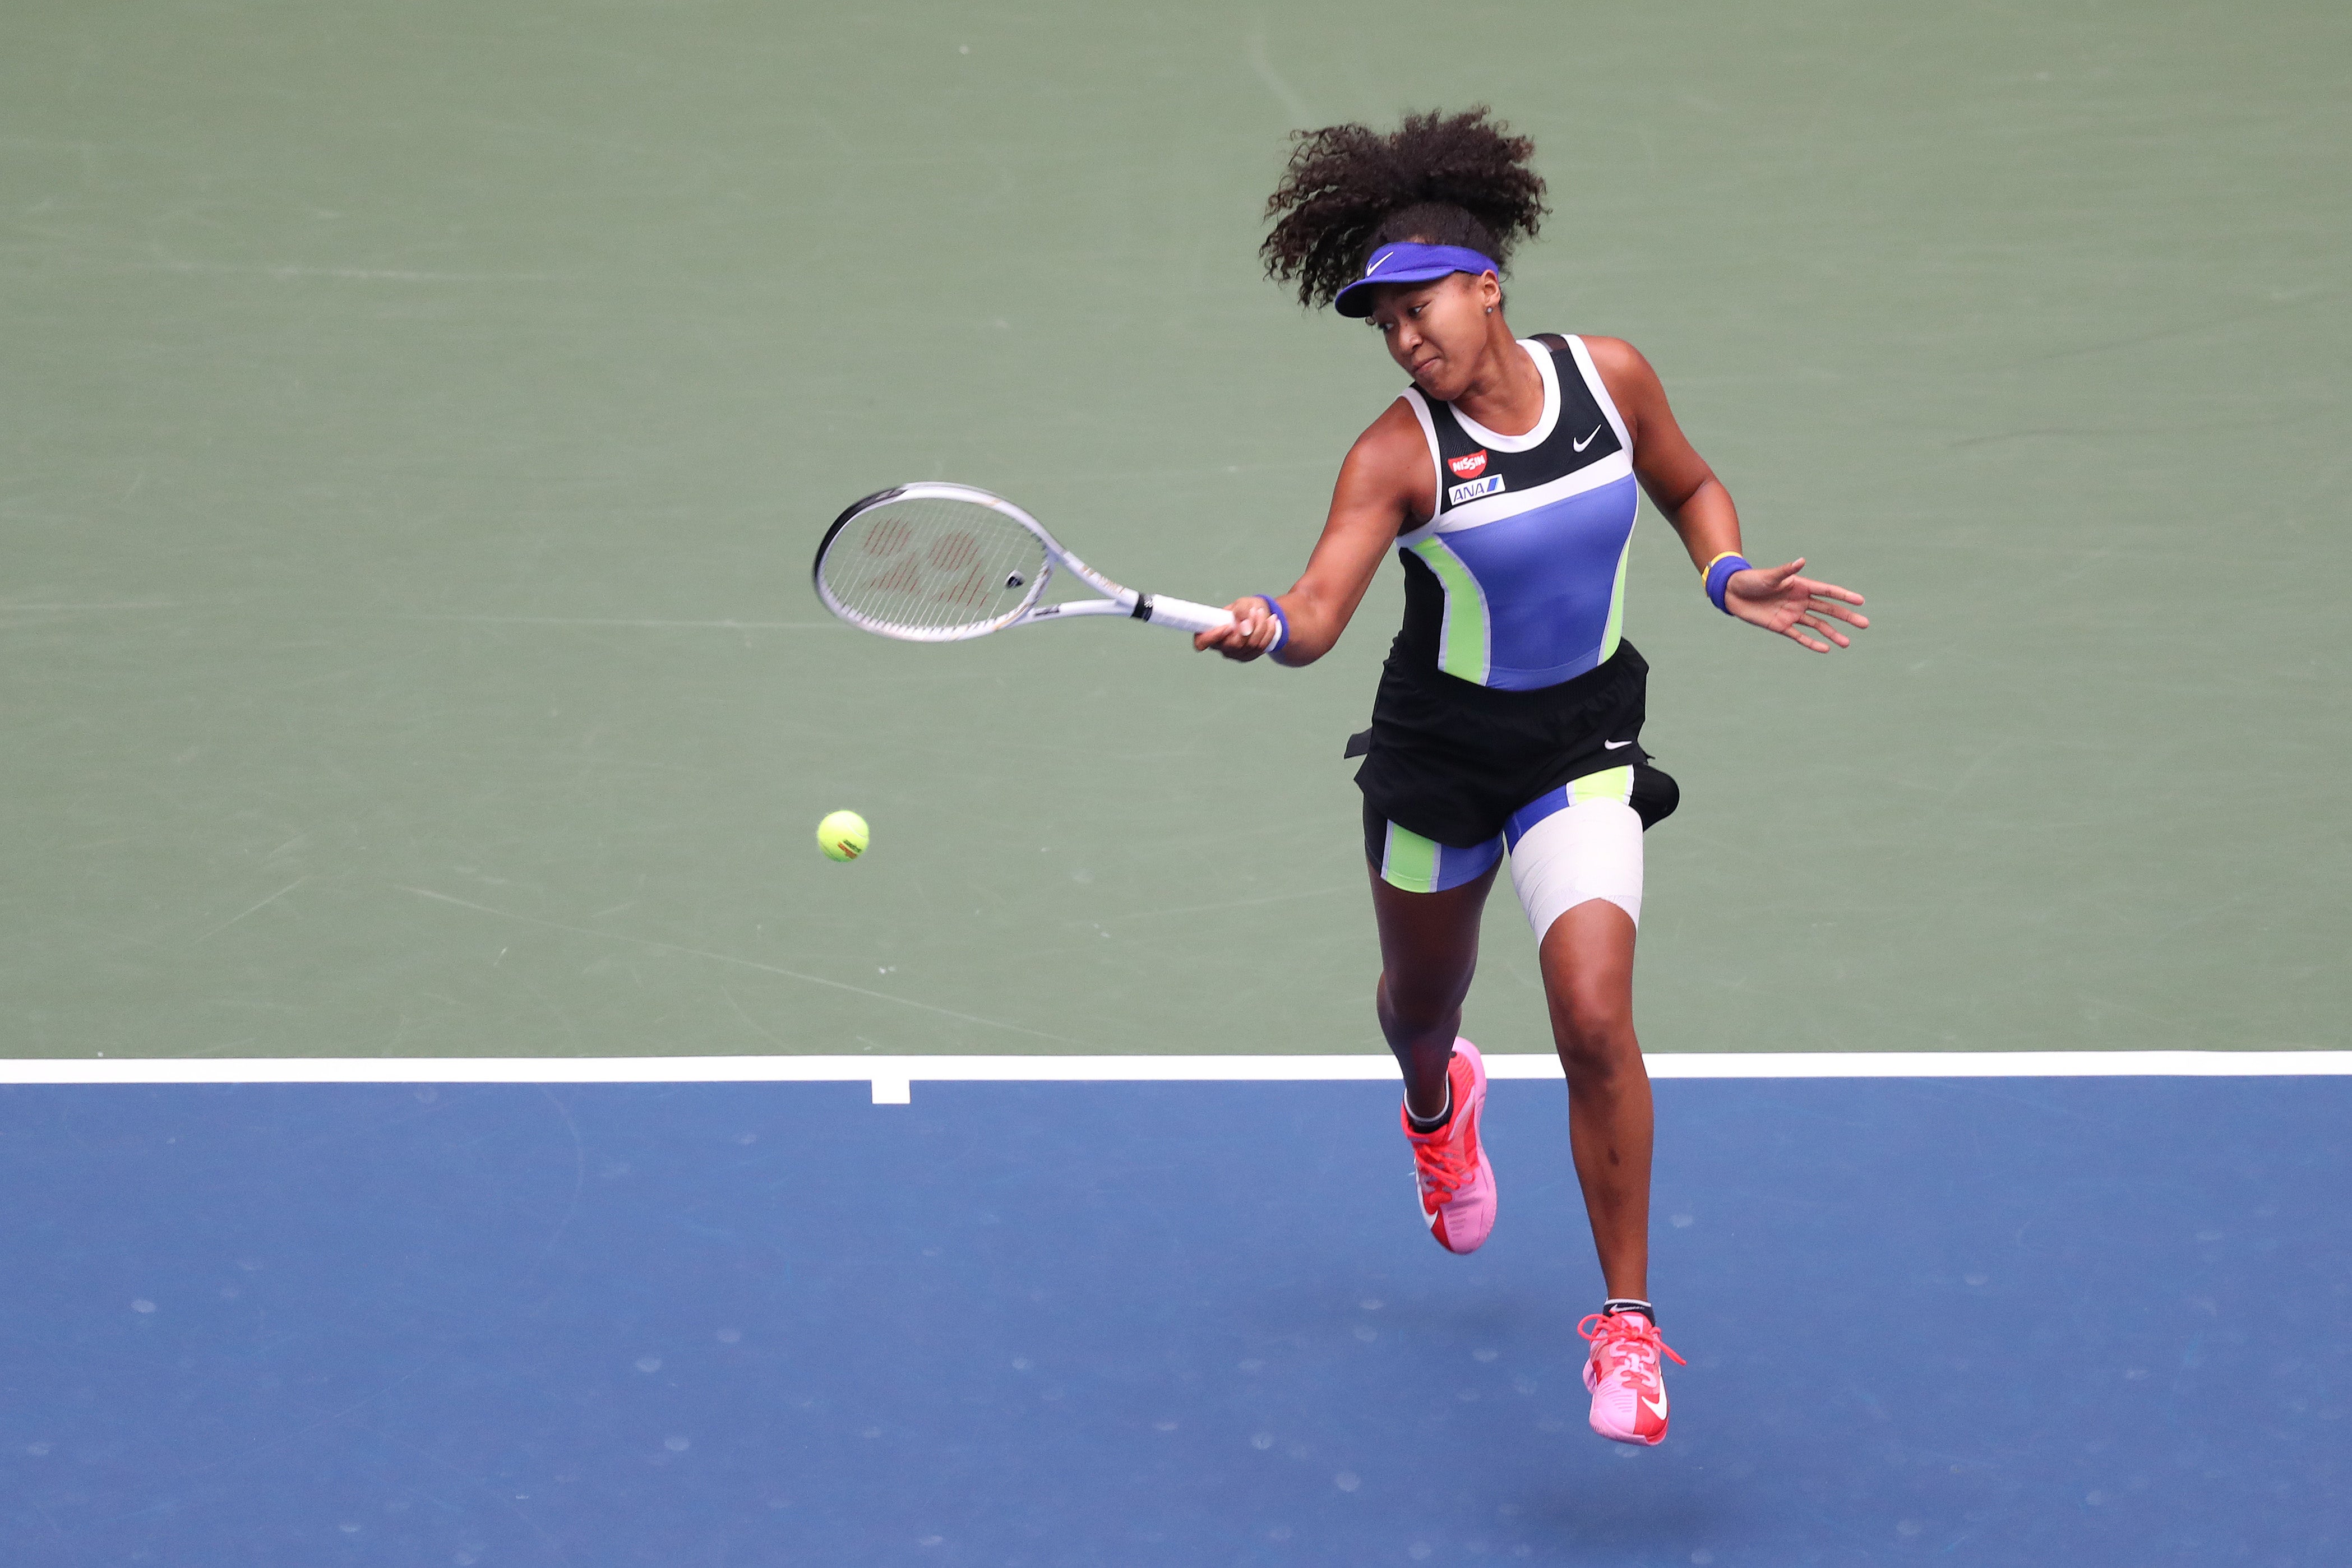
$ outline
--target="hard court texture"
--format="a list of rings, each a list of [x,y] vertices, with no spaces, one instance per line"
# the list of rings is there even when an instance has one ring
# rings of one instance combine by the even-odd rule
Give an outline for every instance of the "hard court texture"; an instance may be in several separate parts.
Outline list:
[[[0,41],[0,1052],[37,1056],[1367,1051],[1373,956],[1344,736],[1360,727],[1398,602],[1391,571],[1334,658],[1307,673],[1224,667],[1129,624],[1049,625],[964,649],[896,647],[829,624],[805,580],[817,534],[845,502],[902,477],[950,476],[1013,494],[1114,576],[1198,600],[1286,586],[1304,559],[1340,456],[1401,379],[1360,327],[1301,312],[1257,275],[1260,210],[1296,127],[1484,100],[1536,139],[1558,210],[1509,284],[1517,328],[1622,334],[1644,350],[1746,513],[1750,552],[1861,587],[1879,624],[1853,653],[1818,660],[1716,616],[1654,516],[1636,537],[1627,631],[1654,664],[1649,741],[1687,802],[1651,840],[1641,1021],[1654,1051],[2340,1047],[2350,989],[2347,570],[2352,13],[2339,4],[1538,5],[1292,4],[758,5],[743,0],[441,0],[325,7],[286,0],[15,0]],[[1498,1050],[1546,1050],[1529,942],[1501,899],[1471,1031]],[[850,867],[820,859],[810,828],[844,805],[872,821],[874,849]]]
[[[1670,1369],[1672,1434],[1657,1450],[1620,1449],[1587,1431],[1576,1319],[1600,1294],[1566,1158],[1559,1085],[1496,1083],[1487,1116],[1502,1206],[1494,1239],[1468,1260],[1443,1254],[1422,1230],[1391,1090],[1370,1084],[919,1086],[910,1107],[869,1105],[861,1086],[18,1088],[0,1092],[6,1272],[0,1276],[0,1538],[12,1568],[132,1563],[290,1565],[1084,1564],[1976,1564],[2126,1568],[2340,1564],[2352,1545],[2352,1366],[2342,1333],[2352,1080],[1665,1082],[1654,1291],[1687,1369]]]

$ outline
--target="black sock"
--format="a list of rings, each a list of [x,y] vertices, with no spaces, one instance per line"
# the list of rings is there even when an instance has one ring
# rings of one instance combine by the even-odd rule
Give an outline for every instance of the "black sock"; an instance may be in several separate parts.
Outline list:
[[[1451,1093],[1449,1069],[1446,1104],[1436,1117],[1425,1120],[1412,1113],[1408,1103],[1406,1110],[1408,1122],[1414,1132],[1424,1134],[1440,1130],[1449,1123],[1454,1108]]]
[[[1622,1298],[1612,1298],[1604,1301],[1601,1311],[1603,1316],[1612,1316],[1630,1312],[1641,1313],[1655,1326],[1655,1314],[1649,1301]]]

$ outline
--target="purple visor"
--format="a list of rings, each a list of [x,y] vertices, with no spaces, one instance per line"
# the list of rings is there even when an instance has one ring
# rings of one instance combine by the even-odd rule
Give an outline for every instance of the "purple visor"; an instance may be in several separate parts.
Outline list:
[[[1335,298],[1334,308],[1340,316],[1360,319],[1369,317],[1373,308],[1373,290],[1382,285],[1425,283],[1460,271],[1475,275],[1500,271],[1494,260],[1468,247],[1401,242],[1379,246],[1367,260],[1362,277],[1342,287]]]

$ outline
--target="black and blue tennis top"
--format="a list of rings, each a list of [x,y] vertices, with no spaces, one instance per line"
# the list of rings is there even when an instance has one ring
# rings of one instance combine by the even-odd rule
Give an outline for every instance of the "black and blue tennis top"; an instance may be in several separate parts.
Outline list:
[[[1580,338],[1549,335],[1519,341],[1542,376],[1543,413],[1533,429],[1514,437],[1488,430],[1450,404],[1433,402],[1410,386],[1403,394],[1420,422],[1437,469],[1436,511],[1428,522],[1399,537],[1406,575],[1405,645],[1445,674],[1490,688],[1527,690],[1554,685],[1595,668],[1615,653],[1621,639],[1626,565],[1638,503],[1629,434]]]

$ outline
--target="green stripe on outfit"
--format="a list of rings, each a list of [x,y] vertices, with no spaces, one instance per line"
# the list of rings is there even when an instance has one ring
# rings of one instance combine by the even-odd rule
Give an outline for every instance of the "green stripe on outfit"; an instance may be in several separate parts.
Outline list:
[[[1446,608],[1438,664],[1443,672],[1483,685],[1486,680],[1490,659],[1487,617],[1483,591],[1468,568],[1444,542],[1441,536],[1433,535],[1408,547],[1430,568],[1444,590]]]
[[[1625,601],[1625,587],[1632,537],[1630,528],[1625,544],[1621,552],[1615,573],[1609,610],[1598,656],[1599,663],[1606,663],[1617,651],[1620,643]]]
[[[1633,769],[1630,765],[1586,775],[1574,780],[1570,787],[1570,806],[1602,800],[1629,803],[1633,779]]]
[[[1438,869],[1439,847],[1435,841],[1414,833],[1391,821],[1388,825],[1381,873],[1383,880],[1407,893],[1428,893],[1433,890]]]

